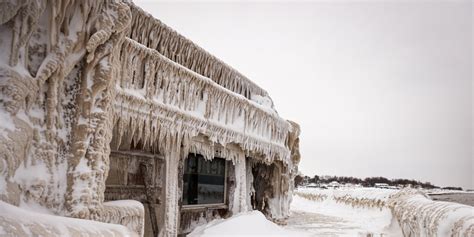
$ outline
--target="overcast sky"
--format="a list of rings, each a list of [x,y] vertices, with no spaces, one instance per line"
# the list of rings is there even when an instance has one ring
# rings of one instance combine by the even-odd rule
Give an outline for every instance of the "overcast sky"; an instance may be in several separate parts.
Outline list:
[[[412,178],[444,186],[460,186],[474,188],[472,71],[472,3],[468,1],[362,1],[339,1],[251,2],[247,1],[235,2],[226,1],[205,3],[193,1],[175,3],[136,1],[138,5],[244,74],[269,92],[281,116],[298,122],[302,129],[300,148],[302,157],[300,169],[305,175],[383,176],[391,178]]]

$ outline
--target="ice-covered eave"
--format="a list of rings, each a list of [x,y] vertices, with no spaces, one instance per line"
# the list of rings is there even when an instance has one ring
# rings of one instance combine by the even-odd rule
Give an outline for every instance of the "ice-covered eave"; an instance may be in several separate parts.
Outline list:
[[[122,63],[126,62],[130,62],[130,59],[137,59],[139,58],[145,61],[151,59],[156,66],[155,70],[159,70],[161,69],[175,74],[183,79],[189,79],[219,91],[218,93],[220,93],[234,97],[234,100],[238,100],[240,102],[266,113],[274,119],[282,121],[286,123],[286,121],[279,116],[273,108],[266,106],[264,106],[250,99],[223,86],[212,80],[173,61],[166,57],[156,50],[149,48],[142,44],[130,38],[126,38],[122,47],[121,57]],[[127,67],[133,66],[131,67],[144,66],[142,65],[136,65],[144,62],[134,62],[122,66]],[[141,74],[140,76],[145,76],[145,74]],[[128,59],[128,61],[123,59]]]
[[[247,155],[254,154],[260,154],[264,156],[264,161],[268,163],[278,160],[288,163],[290,156],[290,150],[285,146],[286,136],[279,140],[274,140],[258,136],[258,135],[236,130],[217,121],[212,121],[172,106],[155,101],[147,100],[136,95],[128,93],[124,90],[118,89],[116,93],[114,122],[116,129],[116,135],[121,138],[115,146],[119,146],[125,138],[136,143],[140,141],[144,147],[149,147],[153,150],[164,150],[168,149],[167,140],[171,134],[179,137],[179,140],[188,140],[201,134],[207,136],[211,141],[224,146],[227,144],[238,144]]]
[[[120,54],[120,73],[116,86],[117,94],[115,103],[117,107],[116,114],[120,137],[124,134],[124,128],[133,132],[126,132],[128,141],[140,141],[148,145],[167,143],[161,132],[184,139],[202,134],[208,137],[211,141],[224,146],[229,143],[236,143],[248,154],[260,154],[268,162],[275,160],[289,161],[290,151],[288,144],[290,134],[295,129],[293,125],[279,116],[273,108],[258,103],[217,83],[209,78],[195,72],[169,59],[156,50],[148,47],[130,38],[125,38]],[[164,147],[158,150],[168,149]]]
[[[206,110],[202,113],[207,119],[215,117],[218,119],[224,117],[226,124],[231,123],[239,116],[243,113],[245,117],[245,125],[246,129],[263,130],[262,133],[266,132],[274,135],[278,133],[281,139],[282,133],[286,135],[291,126],[287,121],[280,117],[274,110],[256,103],[219,85],[208,78],[202,76],[168,59],[155,50],[146,47],[130,39],[126,38],[123,44],[120,55],[121,67],[121,75],[118,83],[119,87],[138,93],[138,95],[151,100],[160,100],[165,104],[170,104],[187,111]],[[204,102],[205,108],[197,108]]]
[[[249,99],[254,95],[270,98],[267,92],[252,81],[230,66],[205,50],[190,40],[181,35],[173,29],[132,3],[129,3],[132,14],[132,22],[129,37],[148,47],[156,50],[166,57],[179,64],[199,74],[209,78],[220,85]],[[270,106],[273,107],[273,101]]]

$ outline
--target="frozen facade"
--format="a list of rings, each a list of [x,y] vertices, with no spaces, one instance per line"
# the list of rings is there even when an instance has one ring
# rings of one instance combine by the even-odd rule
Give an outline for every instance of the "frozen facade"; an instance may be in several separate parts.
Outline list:
[[[72,0],[68,1],[8,0],[0,3],[0,197],[0,229],[22,235],[22,231],[60,236],[66,233],[77,235],[88,231],[93,235],[118,235],[123,234],[173,236],[190,232],[194,227],[219,217],[227,217],[239,212],[257,209],[276,222],[285,221],[289,214],[293,183],[300,157],[298,149],[299,125],[279,117],[267,92],[235,70],[128,1]],[[16,214],[27,209],[42,210],[42,217],[24,221]],[[85,219],[82,223],[63,216]],[[52,223],[48,222],[47,215],[54,217]],[[65,221],[61,226],[55,217]]]

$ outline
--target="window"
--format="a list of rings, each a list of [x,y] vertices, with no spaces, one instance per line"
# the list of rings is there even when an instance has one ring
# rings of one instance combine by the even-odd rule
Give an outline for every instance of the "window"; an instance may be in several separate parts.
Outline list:
[[[194,154],[190,154],[185,162],[184,172],[183,199],[183,205],[194,205],[217,204],[224,204],[225,202],[226,161],[221,158],[215,158],[211,161],[205,160],[202,155]]]

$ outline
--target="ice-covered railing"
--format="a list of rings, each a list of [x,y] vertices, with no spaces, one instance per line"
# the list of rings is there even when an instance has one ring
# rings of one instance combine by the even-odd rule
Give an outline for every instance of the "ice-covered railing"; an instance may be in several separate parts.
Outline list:
[[[251,100],[252,95],[256,95],[269,98],[267,92],[243,75],[222,61],[166,25],[132,3],[131,2],[130,7],[132,14],[132,22],[129,37],[134,40],[148,47],[156,50],[166,57],[201,75],[209,78],[225,88],[242,95]]]
[[[403,232],[404,236],[454,236],[458,237],[465,236],[474,236],[474,207],[450,202],[433,201],[423,193],[415,190],[402,190],[391,197],[388,203],[392,211],[392,213],[397,219]]]
[[[365,208],[374,208],[381,209],[387,207],[387,202],[391,195],[397,192],[394,190],[385,190],[369,188],[365,188],[363,189],[335,189],[337,190],[329,189],[325,190],[315,189],[300,189],[295,192],[295,196],[296,195],[309,200],[322,202],[328,199],[328,198],[333,200],[337,203],[348,205],[352,207]]]
[[[126,137],[135,141],[141,140],[144,145],[162,144],[156,140],[165,141],[163,131],[170,132],[184,137],[195,136],[201,133],[207,136],[213,141],[224,145],[228,143],[237,143],[246,151],[264,154],[268,160],[278,159],[286,161],[289,157],[289,150],[285,145],[291,126],[287,121],[278,116],[274,110],[260,105],[248,99],[221,86],[213,81],[182,66],[161,55],[158,51],[147,47],[131,39],[126,38],[120,54],[121,74],[117,81],[116,112],[116,121],[119,134],[121,138],[126,130],[133,132]]]

